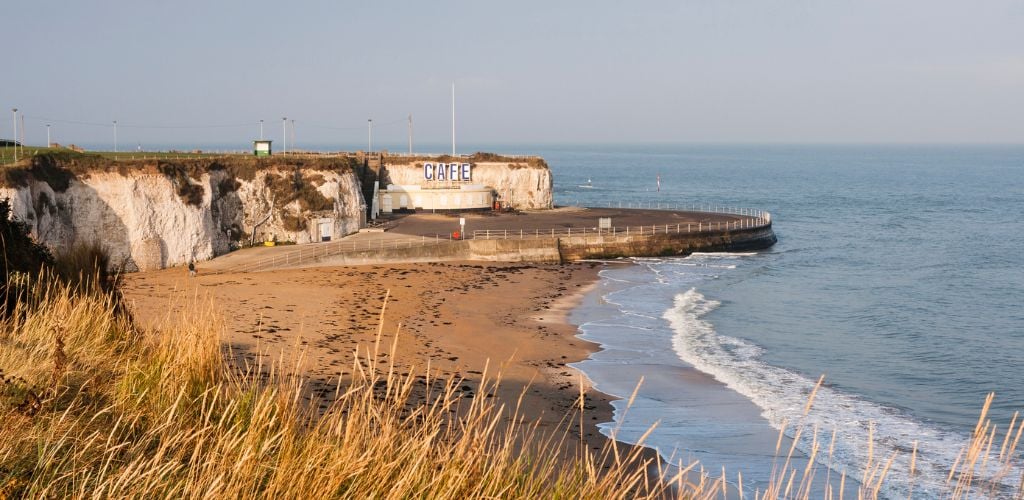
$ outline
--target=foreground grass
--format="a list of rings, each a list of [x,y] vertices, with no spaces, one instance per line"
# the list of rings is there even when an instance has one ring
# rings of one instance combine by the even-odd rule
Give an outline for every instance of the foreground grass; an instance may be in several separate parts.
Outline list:
[[[331,397],[336,399],[323,414],[304,402],[304,382],[272,372],[268,378],[229,369],[223,358],[216,319],[207,311],[195,310],[173,330],[155,334],[135,330],[128,319],[118,314],[111,294],[77,292],[71,286],[40,282],[0,329],[0,367],[4,368],[0,411],[0,497],[113,496],[152,497],[441,497],[579,497],[602,498],[650,497],[668,494],[667,483],[652,480],[639,449],[565,457],[562,438],[538,435],[529,422],[520,418],[506,423],[507,410],[484,398],[469,400],[459,397],[458,382],[398,376],[391,370],[374,371],[376,354],[369,349],[355,366],[357,377]],[[425,400],[410,398],[416,389],[430,393]]]
[[[568,447],[569,434],[543,435],[530,418],[487,398],[463,399],[458,380],[431,380],[430,374],[401,376],[377,358],[382,350],[395,350],[378,344],[360,351],[352,380],[339,384],[324,412],[305,400],[311,393],[306,383],[274,366],[243,371],[228,365],[219,339],[220,323],[208,309],[194,305],[173,327],[158,334],[137,330],[117,302],[116,292],[105,292],[87,281],[70,282],[17,276],[16,281],[24,295],[0,326],[0,497],[113,497],[342,498],[351,497],[484,498],[717,498],[743,495],[723,480],[697,474],[691,484],[683,472],[652,460],[638,448],[610,445],[597,454],[584,445]],[[1015,418],[1001,438],[983,411],[972,441],[949,471],[948,498],[981,496],[1020,497],[1022,491],[1007,491],[997,483],[1012,473],[1024,424]],[[835,479],[811,466],[795,468],[793,447],[776,450],[778,468],[766,491],[745,492],[753,498],[876,498],[882,489],[895,457],[871,459],[860,477]],[[818,430],[796,427],[795,434],[813,433],[812,459],[833,452],[827,438],[818,438]],[[911,452],[910,472],[913,477],[915,450]]]

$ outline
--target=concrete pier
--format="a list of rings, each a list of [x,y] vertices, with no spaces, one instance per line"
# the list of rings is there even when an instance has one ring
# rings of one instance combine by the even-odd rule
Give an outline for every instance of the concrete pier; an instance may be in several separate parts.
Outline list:
[[[394,218],[382,232],[362,233],[334,242],[305,245],[240,250],[205,263],[203,267],[210,271],[262,271],[287,268],[413,262],[488,261],[554,263],[593,259],[656,256],[684,256],[694,252],[745,251],[767,248],[776,242],[769,213],[751,211],[750,215],[686,211],[586,208],[573,207],[525,213],[413,214]],[[598,221],[611,218],[611,227],[601,228]],[[463,218],[466,226],[458,225]]]

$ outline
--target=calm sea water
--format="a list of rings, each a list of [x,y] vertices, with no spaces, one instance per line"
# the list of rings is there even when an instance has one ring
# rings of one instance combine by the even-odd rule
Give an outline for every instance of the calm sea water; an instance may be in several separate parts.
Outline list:
[[[915,497],[935,495],[974,426],[987,392],[997,393],[991,416],[1004,429],[1014,411],[1024,409],[1024,272],[1021,265],[1024,233],[1024,146],[695,146],[619,147],[551,148],[539,151],[554,169],[556,204],[591,205],[624,202],[686,203],[711,202],[772,211],[779,243],[769,251],[747,254],[704,254],[681,259],[638,259],[635,265],[604,270],[599,302],[576,316],[585,337],[603,343],[606,350],[580,365],[603,390],[627,398],[640,375],[646,380],[632,409],[617,406],[617,422],[604,427],[628,442],[656,421],[660,423],[649,442],[668,456],[699,458],[709,470],[740,467],[754,477],[767,475],[773,448],[760,453],[738,444],[759,432],[733,397],[753,405],[757,419],[774,429],[799,420],[808,394],[821,374],[826,381],[806,422],[819,425],[826,441],[837,434],[832,469],[858,475],[865,464],[869,428],[875,439],[875,460],[901,449],[904,455],[918,442],[918,478],[895,470],[885,492],[902,495],[914,481]],[[717,393],[695,382],[686,370],[695,369],[727,385]]]

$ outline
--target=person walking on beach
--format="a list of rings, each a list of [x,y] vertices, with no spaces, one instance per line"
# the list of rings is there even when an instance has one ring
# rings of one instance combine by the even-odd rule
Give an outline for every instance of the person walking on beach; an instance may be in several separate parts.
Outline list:
[[[190,278],[191,277],[195,277],[196,275],[196,269],[194,264],[191,260],[188,264],[188,269]]]

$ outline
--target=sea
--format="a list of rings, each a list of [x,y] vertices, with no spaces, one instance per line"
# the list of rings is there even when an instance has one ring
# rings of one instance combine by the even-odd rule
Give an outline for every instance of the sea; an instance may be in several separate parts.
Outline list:
[[[779,445],[779,430],[804,460],[818,448],[812,463],[818,485],[846,476],[847,497],[866,475],[894,457],[879,493],[882,498],[932,498],[948,495],[948,473],[969,441],[989,392],[995,395],[987,416],[997,428],[997,444],[1024,400],[1024,146],[848,145],[613,145],[532,148],[552,166],[556,205],[609,206],[645,204],[743,207],[770,211],[779,242],[761,252],[696,254],[677,258],[639,258],[603,269],[600,283],[572,316],[583,338],[601,344],[601,350],[577,365],[601,391],[617,396],[614,421],[601,424],[601,432],[627,443],[642,441],[673,463],[692,464],[712,477],[722,476],[749,492],[764,488],[782,466],[790,444]],[[1000,475],[997,488],[979,496],[1006,496],[1020,486],[1020,468],[1000,472],[990,463],[981,477]]]

